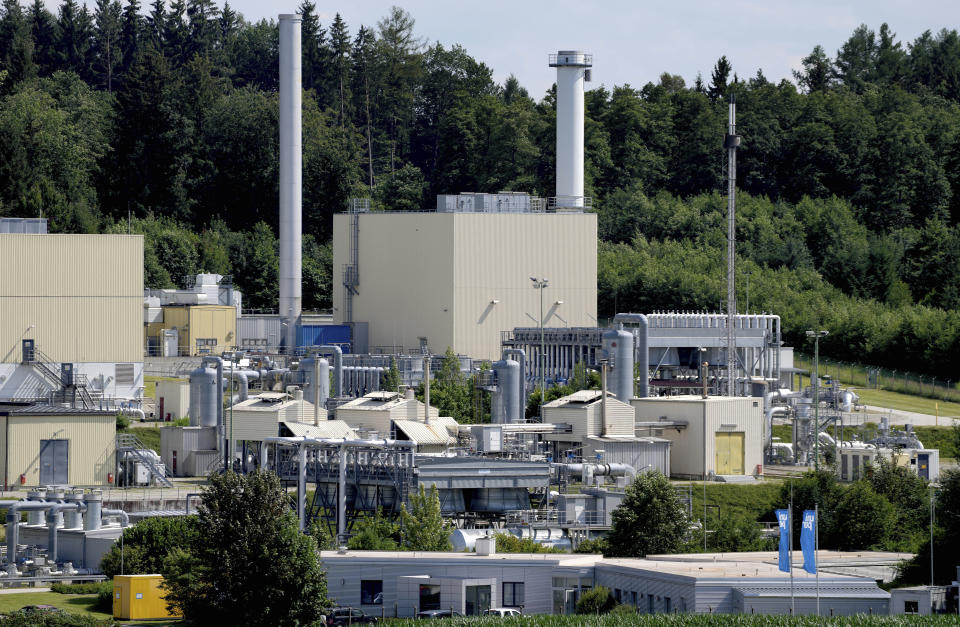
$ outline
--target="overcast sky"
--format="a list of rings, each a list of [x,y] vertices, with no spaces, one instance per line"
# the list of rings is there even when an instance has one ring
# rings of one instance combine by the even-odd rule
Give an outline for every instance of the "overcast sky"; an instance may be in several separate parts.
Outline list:
[[[720,1],[698,0],[649,1],[635,0],[550,0],[483,0],[475,2],[452,0],[356,0],[341,3],[319,1],[315,2],[325,28],[338,11],[354,33],[360,25],[374,26],[396,3],[415,17],[417,34],[429,43],[460,44],[475,58],[491,67],[496,81],[501,84],[512,72],[537,100],[553,83],[556,72],[547,66],[547,55],[560,49],[580,49],[594,54],[594,84],[642,86],[666,71],[680,75],[691,85],[699,71],[707,83],[714,63],[725,54],[740,78],[750,78],[760,67],[771,81],[792,77],[791,72],[817,43],[823,46],[831,57],[859,24],[864,23],[874,30],[887,21],[901,42],[910,42],[924,31],[960,27],[960,0],[732,0]],[[231,0],[230,4],[250,21],[295,11],[300,0]]]

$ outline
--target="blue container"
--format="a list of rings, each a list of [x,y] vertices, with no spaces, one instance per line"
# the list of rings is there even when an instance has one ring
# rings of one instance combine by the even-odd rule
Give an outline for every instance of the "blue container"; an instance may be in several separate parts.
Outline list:
[[[339,345],[345,354],[350,352],[351,336],[351,327],[348,325],[299,325],[297,328],[297,346],[301,348],[310,346],[329,345]]]

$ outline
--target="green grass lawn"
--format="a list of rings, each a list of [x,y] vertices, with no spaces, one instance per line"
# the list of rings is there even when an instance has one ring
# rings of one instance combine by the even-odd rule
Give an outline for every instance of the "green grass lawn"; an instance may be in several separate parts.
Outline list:
[[[53,605],[70,613],[86,615],[99,619],[111,619],[112,615],[91,609],[96,602],[96,595],[71,595],[52,592],[26,592],[22,593],[0,594],[0,613],[7,613],[15,611],[25,606],[42,604]]]
[[[883,390],[857,389],[861,404],[869,405],[939,416],[944,419],[944,424],[950,426],[950,421],[948,417],[960,417],[960,403],[938,400]]]
[[[764,481],[757,484],[728,484],[713,482],[706,482],[706,496],[708,508],[708,520],[714,520],[718,513],[716,507],[719,507],[720,516],[725,517],[729,515],[744,516],[754,519],[763,520],[769,515],[770,521],[774,520],[772,513],[779,495],[781,481]],[[704,482],[694,482],[692,489],[692,514],[694,518],[702,518],[703,510]]]

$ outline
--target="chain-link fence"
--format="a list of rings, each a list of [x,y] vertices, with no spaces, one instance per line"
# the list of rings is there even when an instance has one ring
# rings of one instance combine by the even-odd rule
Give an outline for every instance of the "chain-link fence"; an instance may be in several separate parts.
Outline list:
[[[865,365],[860,363],[839,361],[821,356],[819,362],[819,372],[821,377],[829,376],[853,387],[892,391],[946,401],[960,402],[960,391],[957,387],[957,381],[893,369]],[[794,353],[794,367],[806,370],[812,374],[814,370],[814,356]]]

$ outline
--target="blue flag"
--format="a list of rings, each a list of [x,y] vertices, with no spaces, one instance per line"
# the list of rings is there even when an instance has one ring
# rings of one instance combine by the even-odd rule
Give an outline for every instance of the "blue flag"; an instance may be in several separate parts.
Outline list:
[[[779,570],[785,572],[790,572],[789,539],[789,535],[791,531],[789,523],[789,510],[784,509],[775,511],[780,531],[779,550]]]
[[[816,547],[816,513],[812,510],[804,510],[803,517],[800,542],[804,561],[803,565],[803,569],[809,573],[814,574],[817,572],[817,567],[815,551]]]

